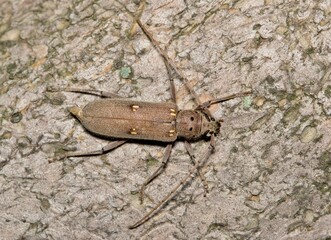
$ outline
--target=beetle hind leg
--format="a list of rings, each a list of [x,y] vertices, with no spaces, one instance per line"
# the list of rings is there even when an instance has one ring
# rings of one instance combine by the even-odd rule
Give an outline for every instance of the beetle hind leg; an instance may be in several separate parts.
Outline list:
[[[89,89],[71,88],[61,88],[49,87],[48,86],[47,91],[52,92],[62,92],[60,91],[69,92],[80,93],[84,94],[88,94],[97,96],[105,98],[123,98],[123,96],[120,96],[120,95],[105,91],[93,89]]]
[[[71,157],[75,157],[92,156],[101,155],[113,150],[118,147],[125,143],[128,140],[117,140],[119,141],[114,141],[98,150],[87,152],[80,152],[66,153],[52,158],[48,159],[49,162],[53,162],[58,161],[65,158]]]

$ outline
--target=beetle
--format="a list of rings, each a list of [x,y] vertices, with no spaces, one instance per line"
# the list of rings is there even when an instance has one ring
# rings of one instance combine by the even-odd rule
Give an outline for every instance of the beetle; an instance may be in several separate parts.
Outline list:
[[[178,189],[184,185],[195,173],[198,173],[204,185],[205,193],[208,192],[208,187],[199,169],[205,162],[213,152],[215,147],[215,136],[219,134],[222,120],[217,120],[213,117],[208,108],[211,105],[246,95],[251,93],[251,91],[246,91],[219,98],[213,99],[202,103],[193,89],[188,85],[187,81],[176,67],[174,63],[158,45],[150,33],[137,18],[136,22],[163,58],[170,76],[172,71],[179,77],[198,103],[198,107],[190,110],[179,110],[176,103],[176,93],[174,83],[171,76],[170,82],[172,102],[165,102],[163,103],[136,101],[124,98],[112,93],[92,89],[88,90],[72,88],[61,89],[61,91],[77,92],[96,95],[104,98],[89,103],[83,108],[76,106],[70,107],[69,110],[80,122],[88,131],[98,136],[109,137],[116,140],[99,150],[88,152],[68,153],[50,159],[50,162],[68,157],[74,157],[96,155],[104,154],[118,147],[126,142],[130,139],[139,140],[149,140],[168,143],[160,166],[143,184],[140,190],[140,197],[142,202],[145,187],[151,182],[163,171],[170,156],[173,143],[178,139],[183,139],[185,144],[186,149],[192,160],[194,165],[190,171],[173,189],[166,197],[141,219],[128,228],[136,228],[148,220],[170,199],[174,196]],[[210,144],[207,152],[200,161],[196,160],[191,146],[188,142],[200,139],[205,136],[210,137]],[[48,88],[49,91],[59,91],[58,89]]]
[[[209,116],[200,110],[178,110],[176,104],[169,102],[162,103],[135,101],[131,100],[114,98],[116,99],[103,99],[91,102],[82,109],[78,107],[73,107],[69,109],[72,114],[77,117],[83,126],[89,131],[98,135],[107,137],[127,139],[150,140],[164,142],[173,142],[178,138],[183,138],[189,141],[198,139],[205,135],[212,133],[219,134],[220,123],[209,118]]]

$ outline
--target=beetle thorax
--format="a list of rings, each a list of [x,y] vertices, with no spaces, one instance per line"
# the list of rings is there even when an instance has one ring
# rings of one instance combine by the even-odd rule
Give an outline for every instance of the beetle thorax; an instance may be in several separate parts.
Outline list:
[[[182,137],[188,140],[197,139],[204,135],[211,134],[211,133],[216,134],[218,134],[220,127],[220,123],[214,120],[211,120],[206,114],[201,111],[197,110],[182,110],[178,112],[178,113],[176,121],[176,128],[178,133],[178,137]]]

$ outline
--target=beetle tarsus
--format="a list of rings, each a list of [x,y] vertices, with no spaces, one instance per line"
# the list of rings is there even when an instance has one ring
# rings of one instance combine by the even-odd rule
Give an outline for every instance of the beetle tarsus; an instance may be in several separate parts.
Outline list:
[[[62,155],[55,156],[51,158],[48,158],[48,162],[51,163],[61,160],[67,157],[67,154],[60,154]]]

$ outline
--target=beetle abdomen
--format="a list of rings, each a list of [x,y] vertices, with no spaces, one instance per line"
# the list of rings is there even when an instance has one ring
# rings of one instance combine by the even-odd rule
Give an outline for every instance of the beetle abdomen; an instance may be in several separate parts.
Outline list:
[[[140,102],[122,99],[101,99],[88,104],[80,111],[71,111],[80,121],[85,128],[91,132],[100,135],[109,137],[129,139],[139,139],[169,142],[176,140],[177,136],[175,121],[176,122],[177,109],[175,103],[160,103]]]

